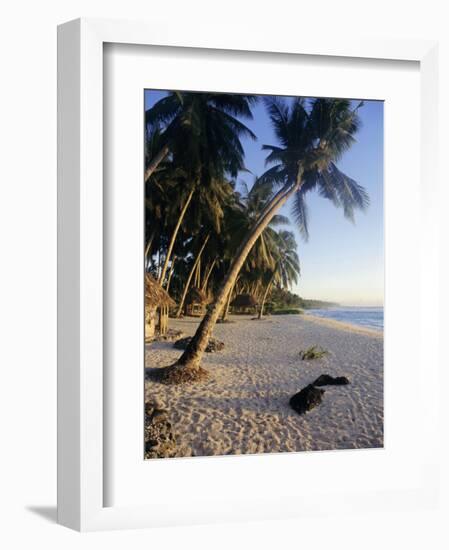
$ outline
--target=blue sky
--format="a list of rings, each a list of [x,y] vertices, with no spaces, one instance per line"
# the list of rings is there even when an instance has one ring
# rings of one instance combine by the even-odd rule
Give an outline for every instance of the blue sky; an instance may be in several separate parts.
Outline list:
[[[365,101],[364,106],[358,111],[363,124],[357,135],[357,141],[338,163],[340,169],[366,188],[370,198],[370,205],[366,212],[356,212],[355,224],[345,219],[342,210],[336,208],[329,202],[315,194],[309,194],[307,200],[309,208],[309,242],[304,242],[294,224],[293,217],[289,229],[295,232],[301,265],[301,276],[298,284],[292,290],[303,297],[334,301],[346,305],[383,305],[384,258],[383,227],[383,101]],[[258,137],[258,141],[243,140],[247,168],[255,175],[261,175],[265,169],[265,153],[261,149],[262,144],[277,144],[263,103],[259,103],[253,110],[254,120],[244,122]],[[165,95],[165,92],[147,90],[145,94],[145,109]],[[240,178],[251,185],[254,177],[250,174],[242,174]],[[281,211],[289,217],[291,204],[287,203]]]

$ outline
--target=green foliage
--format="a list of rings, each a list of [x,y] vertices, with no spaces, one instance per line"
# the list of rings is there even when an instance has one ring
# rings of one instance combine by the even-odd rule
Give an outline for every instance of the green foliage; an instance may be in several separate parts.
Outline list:
[[[276,286],[271,291],[269,303],[268,301],[266,305],[266,309],[267,313],[280,309],[291,309],[293,308],[305,310],[310,309],[318,309],[339,306],[336,303],[314,300],[305,299],[287,289]]]
[[[303,308],[306,309],[325,309],[331,307],[336,307],[340,305],[337,303],[311,299],[306,299],[300,298],[301,303]]]
[[[355,136],[361,124],[358,112],[362,102],[353,108],[350,100],[342,99],[320,98],[307,100],[303,98],[295,98],[289,103],[283,98],[267,95],[264,100],[278,143],[277,145],[264,145],[263,149],[267,152],[266,163],[269,167],[259,180],[265,185],[272,185],[274,189],[280,186],[284,189],[292,188],[296,184],[298,176],[298,167],[301,167],[301,186],[294,196],[292,212],[303,238],[308,240],[308,210],[305,196],[312,191],[317,191],[320,196],[330,201],[337,207],[342,209],[346,218],[353,222],[355,210],[365,210],[369,204],[368,194],[357,182],[339,170],[336,165],[345,151],[355,142]]]
[[[145,137],[145,161],[147,166],[166,147],[169,151],[146,182],[145,206],[146,269],[157,277],[162,265],[174,267],[169,290],[173,298],[179,301],[206,234],[209,239],[198,266],[198,277],[211,302],[221,287],[242,242],[256,227],[275,198],[302,180],[300,189],[292,198],[292,212],[304,237],[308,237],[306,195],[313,190],[341,209],[346,217],[353,221],[354,210],[363,210],[369,203],[365,190],[335,166],[342,155],[354,142],[360,123],[358,112],[360,106],[341,99],[285,98],[266,96],[263,100],[272,124],[276,141],[275,145],[265,145],[267,171],[248,185],[237,179],[249,173],[245,167],[245,141],[257,139],[245,122],[253,120],[252,108],[261,99],[252,95],[185,92],[170,92],[146,112]],[[234,286],[234,293],[250,293],[264,306],[263,312],[278,314],[299,314],[305,309],[328,307],[337,304],[305,299],[287,290],[298,282],[301,269],[294,234],[284,229],[289,220],[282,211],[275,214],[246,257]],[[183,208],[193,189],[193,195],[186,212]],[[176,227],[177,233],[172,247],[170,243]],[[181,211],[183,216],[179,229],[177,225]],[[206,276],[211,265],[210,277]]]
[[[328,355],[329,352],[315,345],[313,345],[305,350],[301,350],[299,353],[300,358],[303,360],[313,360],[322,358],[327,355]]]
[[[289,309],[279,309],[272,311],[272,314],[274,315],[278,315],[297,314],[303,314],[303,311],[300,309],[291,308]]]

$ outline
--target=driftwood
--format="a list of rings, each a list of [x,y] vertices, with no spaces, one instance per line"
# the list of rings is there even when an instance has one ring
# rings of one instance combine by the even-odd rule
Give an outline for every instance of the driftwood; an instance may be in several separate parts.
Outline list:
[[[314,386],[337,385],[345,385],[349,384],[349,380],[345,376],[333,377],[327,374],[321,374],[313,383]]]

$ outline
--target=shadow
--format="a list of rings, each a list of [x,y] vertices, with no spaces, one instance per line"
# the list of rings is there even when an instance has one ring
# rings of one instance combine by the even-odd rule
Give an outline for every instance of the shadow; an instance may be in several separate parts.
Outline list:
[[[52,523],[57,523],[57,506],[27,506],[26,509],[31,512],[35,514]]]

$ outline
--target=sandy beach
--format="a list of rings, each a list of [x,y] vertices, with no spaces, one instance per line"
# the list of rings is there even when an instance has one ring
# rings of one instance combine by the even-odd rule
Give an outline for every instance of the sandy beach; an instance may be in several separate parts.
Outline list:
[[[251,320],[252,316],[230,316],[233,323],[216,325],[213,336],[225,343],[225,350],[215,353],[205,353],[201,364],[211,372],[210,380],[189,385],[168,386],[148,379],[145,384],[146,400],[158,399],[165,405],[176,436],[176,443],[180,456],[200,456],[383,447],[383,333],[308,315],[272,316],[262,321]],[[326,386],[322,403],[304,415],[299,415],[289,407],[289,398],[324,373],[334,376],[346,376],[351,382],[346,386]],[[176,360],[181,352],[173,347],[173,342],[155,342],[146,346],[146,368],[168,366]],[[178,320],[170,319],[170,328],[183,331],[186,336],[193,335],[198,325],[198,319],[188,317]],[[307,361],[300,360],[299,352],[316,344],[330,352],[324,358]]]

